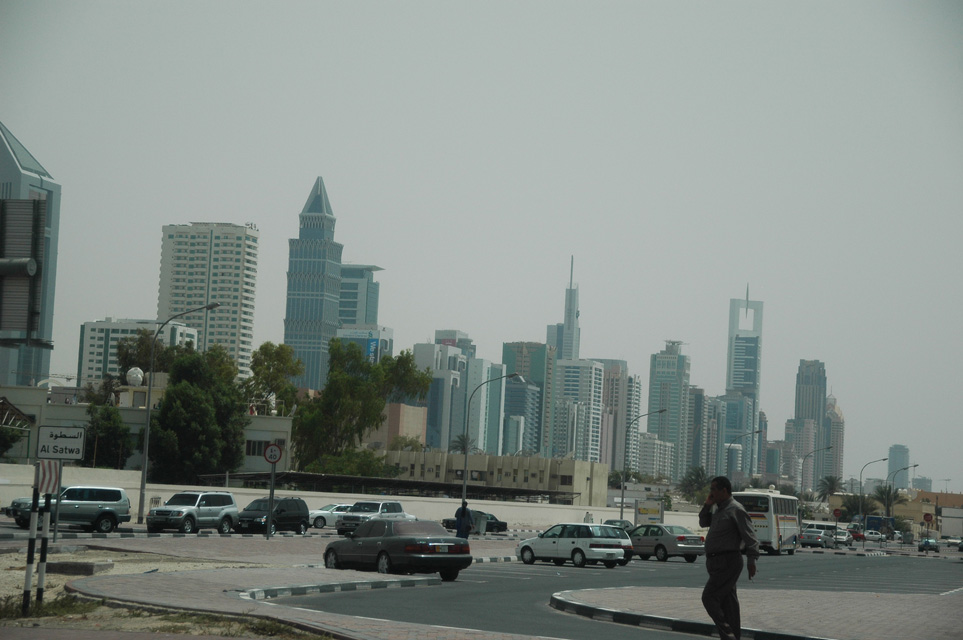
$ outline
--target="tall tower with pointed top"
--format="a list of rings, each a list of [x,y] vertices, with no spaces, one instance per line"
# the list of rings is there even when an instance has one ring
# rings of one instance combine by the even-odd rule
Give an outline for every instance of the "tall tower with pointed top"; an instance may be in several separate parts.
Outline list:
[[[335,219],[322,178],[318,177],[299,217],[299,237],[289,240],[289,265],[287,275],[287,296],[284,326],[284,343],[292,348],[295,356],[301,360],[305,368],[304,374],[292,382],[299,387],[319,390],[324,386],[328,372],[328,343],[336,334],[339,324],[339,306],[341,290],[342,245],[334,241]]]
[[[0,385],[32,386],[49,376],[58,247],[61,187],[36,159],[4,125],[0,122],[0,201],[8,200],[7,206],[0,204],[0,259],[9,260],[33,258],[35,262],[34,272],[28,277],[16,277],[8,273],[0,285],[3,307],[0,322]],[[29,316],[24,323],[10,321],[12,316],[20,317],[21,309],[26,309]],[[19,206],[20,211],[14,211],[13,200],[28,201]]]
[[[570,275],[570,284],[566,290],[564,316],[563,323],[547,326],[547,344],[556,348],[557,358],[561,360],[578,360],[580,336],[579,319],[578,289],[574,282],[574,255],[571,260]]]

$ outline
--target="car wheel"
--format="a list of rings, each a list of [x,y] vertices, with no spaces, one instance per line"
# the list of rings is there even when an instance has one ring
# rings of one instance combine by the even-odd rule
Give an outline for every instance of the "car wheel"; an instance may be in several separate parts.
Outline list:
[[[521,551],[520,555],[523,562],[524,563],[529,565],[534,564],[536,558],[531,548],[529,547],[524,547]]]
[[[113,519],[108,515],[100,515],[94,523],[93,531],[100,533],[109,533],[113,530],[115,525]]]
[[[668,554],[666,548],[660,545],[655,548],[655,556],[658,561],[665,562],[668,558]]]
[[[333,549],[326,551],[325,558],[325,567],[329,569],[340,569],[340,566],[337,557],[336,553]]]
[[[15,521],[18,526],[23,529],[27,529],[29,526],[29,520],[20,519],[16,519]]]
[[[794,555],[795,551],[795,549],[790,549],[788,550],[787,551],[787,555],[791,556]]]
[[[615,568],[619,563],[619,561],[603,561],[603,564],[606,568],[611,569]]]
[[[459,569],[444,569],[439,572],[441,577],[442,581],[447,582],[455,581],[459,574]]]
[[[630,562],[631,558],[631,556],[627,557],[625,557],[618,561],[619,566],[625,566]]]
[[[224,534],[230,534],[232,530],[232,523],[230,517],[225,517],[219,522],[218,529],[219,533]]]
[[[392,571],[392,564],[390,558],[387,553],[381,552],[377,559],[377,569],[379,573],[384,574],[390,574]]]
[[[562,566],[565,564],[566,560],[561,558],[557,558],[553,560],[553,563],[557,566]]]
[[[298,524],[297,531],[300,535],[305,535],[307,531],[308,527],[307,523],[303,521]]]
[[[696,555],[690,555],[692,554],[688,555],[685,555],[684,557],[687,563],[693,563],[696,561],[697,557]]]
[[[572,561],[575,566],[580,568],[586,566],[586,558],[584,553],[581,549],[576,549],[572,555]]]
[[[323,516],[319,516],[314,519],[313,526],[319,529],[323,528],[326,524],[325,518]]]
[[[276,523],[272,522],[270,528],[270,535],[276,535],[277,531],[277,527]]]
[[[649,559],[651,557],[650,554],[638,554],[638,557],[642,560],[644,561]]]
[[[180,532],[187,534],[194,533],[195,531],[195,525],[194,521],[190,518],[185,518],[180,528]]]

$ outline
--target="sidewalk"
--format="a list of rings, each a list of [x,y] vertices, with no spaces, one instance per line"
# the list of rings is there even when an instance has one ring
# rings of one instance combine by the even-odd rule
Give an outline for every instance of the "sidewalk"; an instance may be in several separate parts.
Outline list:
[[[320,565],[320,554],[305,558],[303,543],[278,537],[266,545],[264,539],[232,539],[229,545],[215,537],[190,547],[192,555],[224,559],[239,557],[250,563],[284,564],[288,566],[218,569],[176,573],[159,573],[87,577],[73,581],[69,587],[77,593],[118,602],[213,613],[253,616],[283,621],[305,629],[327,633],[336,638],[356,640],[458,640],[463,639],[530,640],[529,636],[435,627],[272,606],[271,597],[317,591],[413,587],[427,588],[440,583],[439,577],[388,577],[369,572],[329,570]],[[866,640],[897,638],[904,640],[940,640],[959,637],[963,591],[943,597],[773,590],[760,599],[742,602],[744,638],[763,640],[821,639]],[[557,592],[548,604],[558,610],[606,621],[711,636],[713,629],[701,605],[700,589],[630,587]],[[5,628],[4,640],[68,640],[124,640],[169,640],[165,635],[99,631],[72,631],[61,636],[46,628]],[[185,549],[176,537],[154,538],[91,541],[102,547],[110,545],[133,551],[148,548],[154,552],[177,555]],[[471,544],[477,562],[513,562],[515,539],[472,539]],[[318,551],[327,539],[318,539]],[[900,614],[912,610],[912,616]]]

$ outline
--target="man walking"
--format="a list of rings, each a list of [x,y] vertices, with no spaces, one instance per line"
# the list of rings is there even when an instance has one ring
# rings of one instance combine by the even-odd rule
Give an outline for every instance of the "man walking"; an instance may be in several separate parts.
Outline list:
[[[456,510],[455,516],[456,532],[457,537],[467,539],[472,527],[472,515],[467,505],[467,501],[463,500],[460,507]]]
[[[741,636],[741,620],[736,585],[743,568],[742,548],[747,558],[749,580],[756,575],[756,561],[759,556],[759,545],[750,518],[743,506],[732,498],[732,487],[728,478],[720,476],[711,480],[710,489],[707,499],[699,514],[700,526],[710,528],[705,540],[706,566],[709,577],[702,595],[702,601],[707,612],[717,626],[722,640],[739,640]]]

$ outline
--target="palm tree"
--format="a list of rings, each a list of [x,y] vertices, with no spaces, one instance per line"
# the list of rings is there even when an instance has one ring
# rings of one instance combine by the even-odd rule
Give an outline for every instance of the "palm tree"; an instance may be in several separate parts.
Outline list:
[[[452,440],[449,449],[449,453],[463,454],[467,453],[470,454],[478,451],[475,440],[461,433]]]
[[[819,480],[817,490],[817,495],[822,502],[827,502],[829,498],[836,493],[842,492],[843,488],[843,482],[840,477],[826,476]]]
[[[891,508],[897,504],[902,504],[907,502],[906,496],[902,495],[897,488],[887,485],[877,486],[871,498],[882,505],[884,509],[884,513],[885,517],[890,517]]]
[[[693,499],[700,490],[709,485],[710,480],[708,477],[704,468],[700,466],[698,467],[690,467],[678,485],[679,492],[688,499]]]
[[[843,497],[841,508],[843,512],[841,519],[847,521],[852,522],[854,516],[860,515],[860,495],[856,494],[848,494]],[[862,508],[868,511],[874,510],[876,507],[875,502],[870,496],[862,496]]]

